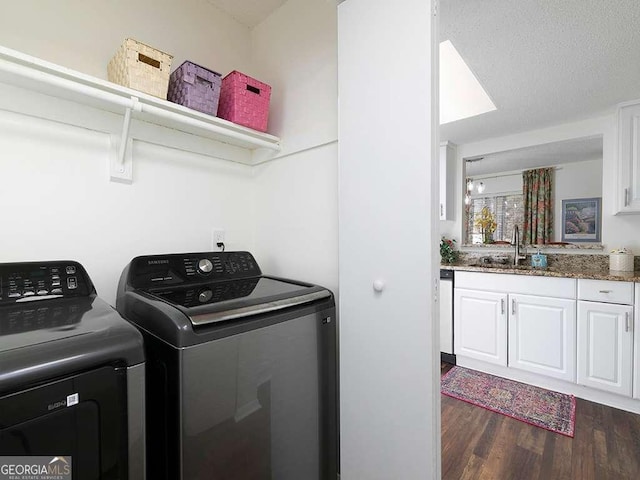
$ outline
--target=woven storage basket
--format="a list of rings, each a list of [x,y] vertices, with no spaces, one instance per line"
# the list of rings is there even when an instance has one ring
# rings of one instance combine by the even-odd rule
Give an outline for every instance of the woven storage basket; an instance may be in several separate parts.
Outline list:
[[[163,52],[130,38],[127,38],[110,61],[107,68],[108,80],[115,83],[162,98],[166,100],[168,87],[171,64],[173,56]]]
[[[630,272],[634,271],[634,255],[631,253],[610,253],[610,270],[619,271]]]
[[[184,61],[170,76],[168,93],[167,98],[171,101],[185,106],[214,116],[217,114],[221,85],[221,75],[218,73],[205,68],[189,61]]]
[[[218,116],[230,121],[259,131],[266,132],[267,128],[271,90],[270,86],[237,71],[233,71],[223,78],[218,111]]]

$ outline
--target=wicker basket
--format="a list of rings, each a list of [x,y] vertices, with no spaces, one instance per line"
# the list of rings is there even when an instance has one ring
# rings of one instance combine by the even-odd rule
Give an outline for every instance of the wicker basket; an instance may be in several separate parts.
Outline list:
[[[172,56],[128,37],[110,61],[107,68],[108,80],[115,83],[165,99],[167,95]]]
[[[221,74],[200,66],[190,61],[185,61],[182,65],[175,70],[170,76],[169,88],[167,98],[172,102],[177,103],[192,109],[215,116],[217,114],[221,85]]]
[[[218,110],[218,116],[230,121],[259,131],[266,132],[267,128],[271,90],[270,86],[237,71],[232,71],[223,79]]]

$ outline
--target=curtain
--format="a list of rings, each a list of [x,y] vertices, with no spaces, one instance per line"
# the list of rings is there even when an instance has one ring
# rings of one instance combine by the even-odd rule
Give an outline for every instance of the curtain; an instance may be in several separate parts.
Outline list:
[[[553,168],[538,169],[523,171],[524,221],[522,239],[523,244],[545,244],[552,241],[553,231],[553,213],[552,188]]]

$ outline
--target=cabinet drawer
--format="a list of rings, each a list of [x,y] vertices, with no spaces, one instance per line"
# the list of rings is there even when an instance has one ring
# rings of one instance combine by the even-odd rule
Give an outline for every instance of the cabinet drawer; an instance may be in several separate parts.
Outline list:
[[[498,292],[506,292],[516,294],[524,294],[549,297],[575,299],[576,297],[576,280],[569,278],[550,277],[493,273],[458,271],[455,276],[455,281],[456,287],[478,290]]]
[[[610,303],[633,305],[634,296],[633,283],[629,282],[608,281],[596,280],[578,279],[578,299],[583,300]]]

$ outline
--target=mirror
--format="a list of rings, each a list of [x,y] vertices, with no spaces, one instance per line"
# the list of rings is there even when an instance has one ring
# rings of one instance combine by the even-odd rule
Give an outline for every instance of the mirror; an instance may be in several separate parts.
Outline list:
[[[524,215],[523,171],[550,167],[550,192],[551,208],[547,210],[551,215],[551,231],[545,235],[546,240],[533,243],[561,247],[568,244],[592,248],[598,245],[601,237],[600,202],[602,195],[602,170],[603,144],[602,135],[558,142],[499,152],[495,152],[463,159],[464,198],[463,237],[463,246],[476,246],[480,244],[509,245],[512,241],[515,225],[523,232]]]

